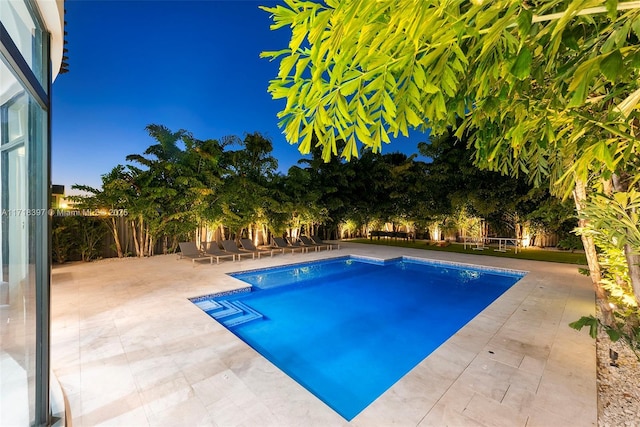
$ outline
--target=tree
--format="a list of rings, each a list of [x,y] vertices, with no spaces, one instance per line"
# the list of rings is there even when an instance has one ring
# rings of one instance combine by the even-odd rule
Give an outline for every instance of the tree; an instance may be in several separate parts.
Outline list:
[[[543,191],[534,191],[532,186],[522,177],[518,178],[502,175],[498,172],[480,169],[473,162],[474,151],[468,147],[474,131],[469,130],[459,137],[451,126],[444,135],[431,135],[429,143],[420,143],[418,147],[421,154],[433,160],[426,166],[425,184],[430,189],[429,195],[432,199],[433,214],[443,216],[458,216],[462,210],[471,216],[484,218],[495,231],[501,230],[503,234],[507,232],[515,232],[524,225],[525,215],[534,210],[539,203],[548,198],[548,194]],[[516,224],[513,219],[520,219]]]
[[[353,178],[348,180],[345,187],[340,189],[339,194],[344,194],[347,198],[346,202],[348,207],[341,222],[347,219],[362,228],[365,237],[369,231],[379,230],[379,225],[389,222],[393,217],[395,213],[392,208],[391,192],[394,181],[386,178],[391,174],[390,162],[386,162],[380,153],[374,153],[368,149],[363,149],[358,159],[354,159],[349,163],[342,166]]]
[[[360,193],[354,199],[351,188],[361,179],[355,179],[357,173],[352,166],[335,157],[326,162],[322,158],[322,147],[318,144],[314,144],[310,159],[302,159],[297,163],[304,165],[310,177],[309,187],[320,194],[318,204],[326,210],[323,232],[325,239],[338,234],[338,225],[350,215],[349,211],[353,200],[358,200],[363,197],[370,197],[367,192]],[[339,146],[343,141],[337,141]]]
[[[264,221],[263,214],[270,202],[269,197],[269,184],[274,177],[277,166],[277,160],[272,155],[273,146],[271,140],[258,133],[246,134],[243,141],[236,137],[228,138],[223,143],[223,149],[237,144],[241,148],[237,150],[226,150],[222,153],[220,165],[223,170],[222,183],[217,204],[224,222],[234,232],[236,239],[240,238],[244,229],[251,228]]]
[[[301,168],[297,166],[292,166],[288,171],[287,175],[280,181],[278,186],[281,190],[281,197],[279,197],[289,214],[289,236],[299,236],[303,230],[309,235],[314,235],[318,225],[324,223],[328,218],[328,211],[320,202],[322,194],[320,190],[314,183],[311,170]]]
[[[102,175],[102,189],[97,189],[89,186],[76,184],[71,189],[83,191],[87,195],[78,195],[68,197],[73,201],[82,209],[104,210],[111,212],[127,209],[129,199],[130,201],[129,187],[125,167],[121,165],[117,165],[109,173]],[[116,215],[109,215],[102,218],[112,235],[117,256],[121,259],[124,255],[119,233],[119,222]]]
[[[129,185],[133,193],[129,207],[132,215],[130,220],[137,254],[141,256],[152,255],[157,238],[163,235],[177,236],[189,233],[196,229],[201,211],[201,197],[211,190],[201,181],[202,170],[198,155],[207,144],[197,140],[188,132],[184,130],[173,132],[164,126],[152,124],[145,128],[156,143],[147,148],[143,154],[133,154],[126,157],[128,161],[136,163],[141,167],[129,165],[128,170]],[[203,161],[210,160],[212,152],[202,157]],[[209,142],[208,148],[215,148],[215,143]],[[178,144],[184,144],[184,151]]]
[[[600,3],[580,0],[554,0],[546,2],[474,1],[327,1],[323,5],[309,1],[287,0],[287,5],[264,9],[273,14],[274,29],[290,25],[292,34],[288,48],[262,55],[281,59],[278,76],[268,88],[274,98],[287,98],[287,105],[280,115],[287,140],[300,143],[301,153],[309,152],[312,136],[319,138],[325,160],[337,154],[336,141],[339,137],[347,142],[341,155],[347,158],[358,154],[357,141],[378,151],[382,142],[389,142],[389,134],[407,134],[408,128],[431,127],[436,134],[442,133],[460,117],[466,118],[458,132],[477,128],[472,144],[476,151],[475,163],[481,167],[515,175],[524,173],[536,184],[550,181],[553,194],[573,195],[578,212],[584,208],[593,174],[607,180],[629,170],[640,149],[634,130],[639,118],[640,10],[612,1],[594,11],[586,8]],[[582,236],[595,289],[601,301],[605,298],[593,239]],[[626,192],[638,183],[638,169],[615,192]],[[627,259],[630,268],[640,263],[636,248],[629,248]],[[636,295],[640,295],[640,272],[630,275]]]
[[[193,138],[190,134],[182,137],[186,147],[184,157],[182,161],[193,176],[191,190],[194,196],[190,211],[193,221],[198,227],[195,231],[197,241],[203,241],[208,238],[198,234],[203,231],[203,225],[219,224],[221,219],[218,207],[222,191],[223,182],[222,177],[226,172],[222,165],[224,148],[220,142],[214,139],[200,140]],[[178,243],[174,234],[171,247],[176,248]],[[190,235],[193,230],[183,230],[183,234]]]

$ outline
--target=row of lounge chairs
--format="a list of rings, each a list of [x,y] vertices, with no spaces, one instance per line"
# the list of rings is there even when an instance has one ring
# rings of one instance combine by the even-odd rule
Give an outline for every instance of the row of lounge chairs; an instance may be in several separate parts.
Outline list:
[[[215,241],[204,245],[204,250],[199,250],[194,242],[179,242],[181,260],[182,258],[191,259],[193,263],[198,260],[209,260],[212,265],[215,257],[216,263],[220,264],[220,259],[240,260],[244,256],[251,256],[254,260],[257,254],[259,259],[263,254],[268,254],[272,257],[276,253],[284,253],[289,252],[293,254],[298,251],[302,253],[306,253],[311,249],[318,251],[322,249],[331,250],[335,247],[340,248],[339,245],[326,243],[314,236],[310,237],[302,236],[298,239],[273,238],[273,242],[272,246],[257,248],[250,239],[240,239],[241,247],[238,247],[235,241],[231,240],[222,240],[222,250]]]

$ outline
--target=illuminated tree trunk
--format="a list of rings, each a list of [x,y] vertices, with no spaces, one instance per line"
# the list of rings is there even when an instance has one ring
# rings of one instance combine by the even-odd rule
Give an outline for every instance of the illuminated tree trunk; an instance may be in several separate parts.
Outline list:
[[[604,324],[611,324],[612,318],[610,305],[608,305],[606,292],[601,284],[601,271],[594,242],[592,237],[582,234],[581,237],[585,252],[586,257],[593,286],[596,294],[597,300],[602,312],[603,320]],[[579,179],[576,179],[573,194],[576,209],[579,216],[583,206],[586,201],[586,183]],[[578,225],[581,228],[587,225],[587,220],[579,218]]]
[[[629,276],[633,290],[636,302],[640,302],[640,255],[633,253],[633,248],[629,244],[625,244],[624,249],[625,256],[627,260],[629,272]]]
[[[640,255],[634,251],[634,249],[628,242],[624,246],[624,252],[628,267],[628,273],[636,302],[640,303]],[[629,190],[629,186],[619,175],[615,174],[612,177],[612,181],[613,189],[617,192],[626,192]]]
[[[139,258],[141,256],[141,252],[140,243],[138,239],[137,226],[135,219],[131,223],[133,241],[135,246],[136,254]]]
[[[220,239],[222,240],[226,240],[224,225],[222,224],[221,223],[219,227],[220,233]]]
[[[115,217],[111,217],[110,220],[110,227],[109,227],[114,238],[116,251],[117,253],[118,258],[123,258],[124,255],[123,252],[119,236],[118,225],[119,227],[119,221],[117,221]]]

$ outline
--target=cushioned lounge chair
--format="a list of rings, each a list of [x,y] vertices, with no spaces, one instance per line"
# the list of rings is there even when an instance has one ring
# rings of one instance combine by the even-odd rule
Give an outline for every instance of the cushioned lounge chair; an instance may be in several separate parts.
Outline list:
[[[340,245],[338,244],[333,244],[324,242],[317,236],[311,236],[310,238],[314,243],[319,244],[328,245],[330,250],[332,250],[335,245],[338,249],[340,249]]]
[[[297,239],[289,237],[288,236],[286,240],[291,247],[300,248],[304,249],[303,250],[303,252],[308,252],[309,249],[310,248],[305,245],[304,245]]]
[[[180,252],[180,259],[184,258],[191,259],[194,264],[196,260],[204,260],[208,259],[212,265],[213,261],[213,257],[209,255],[206,255],[199,251],[194,242],[179,242]]]
[[[318,244],[312,241],[309,237],[305,236],[300,236],[299,238],[302,243],[306,246],[315,248],[316,252],[324,248],[328,250],[330,249],[331,245],[327,244]]]
[[[266,249],[260,249],[255,246],[252,240],[248,239],[240,239],[240,242],[243,248],[244,249],[258,254],[258,258],[260,258],[261,254],[268,253],[269,253],[272,258],[275,251],[280,251],[284,253],[284,250],[281,251],[282,250],[274,248]]]
[[[274,246],[277,248],[282,249],[283,253],[288,250],[292,253],[294,253],[298,249],[301,253],[306,251],[304,247],[294,247],[288,244],[284,239],[285,238],[277,237],[273,237]]]
[[[216,258],[217,263],[219,264],[221,258],[231,258],[235,262],[235,254],[226,252],[221,250],[218,246],[216,242],[211,242],[207,245],[207,249],[204,254],[210,255]]]
[[[234,241],[230,240],[224,240],[221,242],[223,247],[226,252],[235,254],[240,260],[243,255],[251,256],[254,260],[256,253],[239,249]]]

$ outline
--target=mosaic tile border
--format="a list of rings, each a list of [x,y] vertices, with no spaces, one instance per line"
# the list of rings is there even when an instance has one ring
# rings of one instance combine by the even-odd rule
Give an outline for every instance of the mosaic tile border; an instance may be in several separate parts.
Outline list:
[[[251,286],[246,287],[240,288],[232,290],[218,292],[216,293],[208,294],[196,297],[188,298],[190,302],[195,303],[207,300],[214,298],[233,295],[243,293],[249,293],[253,291]]]
[[[527,271],[514,269],[510,269],[498,267],[492,267],[473,264],[439,260],[428,259],[408,256],[403,256],[402,259],[410,262],[435,265],[442,265],[444,266],[478,270],[482,271],[486,271],[522,277],[529,273]]]
[[[238,275],[250,273],[258,273],[264,271],[271,271],[279,269],[294,267],[305,265],[312,265],[322,263],[329,261],[337,261],[345,259],[350,259],[354,257],[351,255],[342,255],[340,256],[334,257],[317,260],[307,261],[298,262],[290,264],[284,264],[279,266],[263,267],[264,268],[251,269],[226,273],[228,276],[236,278],[237,274]]]

